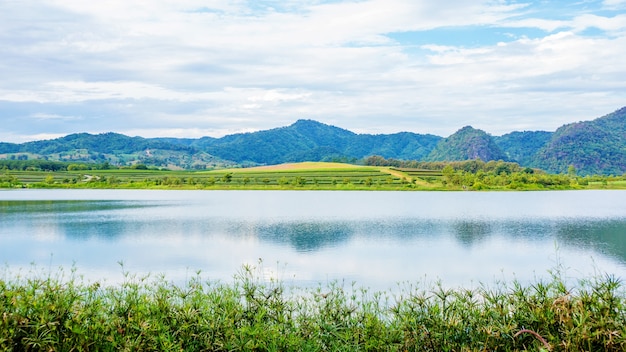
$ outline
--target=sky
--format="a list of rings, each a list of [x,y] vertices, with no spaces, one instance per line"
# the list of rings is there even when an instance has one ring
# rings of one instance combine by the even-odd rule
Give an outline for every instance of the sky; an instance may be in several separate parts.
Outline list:
[[[505,0],[229,0],[118,0],[96,1],[72,0],[0,0],[0,141],[18,143],[82,132],[95,133],[114,132],[143,137],[215,137],[287,126],[299,119],[312,119],[359,133],[382,134],[405,131],[446,137],[468,124],[494,135],[526,130],[553,131],[564,124],[597,118],[626,106],[626,0],[509,1]]]

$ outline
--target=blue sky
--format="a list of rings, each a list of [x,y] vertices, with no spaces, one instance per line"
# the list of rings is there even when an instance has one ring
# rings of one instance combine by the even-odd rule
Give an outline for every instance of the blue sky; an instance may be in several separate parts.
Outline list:
[[[448,136],[467,124],[497,136],[515,130],[553,130],[566,123],[596,118],[626,106],[626,0],[560,1],[453,0],[437,2],[426,0],[362,0],[358,1],[288,0],[177,0],[113,0],[97,2],[78,0],[3,0],[0,9],[0,141],[17,142],[58,137],[75,132],[115,132],[146,137],[213,137],[285,126],[301,118],[313,119],[361,133],[388,133],[407,131]]]

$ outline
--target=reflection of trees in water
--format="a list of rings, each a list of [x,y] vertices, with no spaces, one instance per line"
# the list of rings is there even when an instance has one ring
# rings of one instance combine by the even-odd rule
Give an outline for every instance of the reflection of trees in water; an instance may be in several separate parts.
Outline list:
[[[293,247],[300,252],[309,252],[318,250],[324,247],[331,247],[335,246],[339,243],[347,241],[351,237],[354,232],[353,228],[347,224],[335,222],[296,222],[294,223],[281,223],[262,226],[257,229],[258,236],[262,240],[266,240],[282,244],[287,244]]]
[[[467,246],[471,246],[485,239],[490,235],[492,231],[491,226],[488,222],[483,221],[479,221],[473,220],[474,221],[465,220],[463,221],[457,221],[452,224],[453,231],[456,238],[462,245]]]
[[[0,201],[0,213],[8,215],[11,214],[38,214],[53,213],[57,214],[68,213],[79,213],[123,209],[146,207],[151,205],[144,202],[116,201],[110,201],[72,200],[50,200],[16,201]]]
[[[626,219],[602,220],[592,220],[586,219],[581,221],[569,222],[564,222],[557,226],[556,235],[560,242],[568,246],[573,246],[593,250],[615,257],[623,263],[626,263]]]
[[[279,223],[259,226],[254,229],[260,240],[289,245],[301,252],[315,251],[327,247],[332,247],[347,241],[356,234],[372,239],[386,239],[405,241],[416,239],[433,239],[451,233],[462,246],[469,247],[477,245],[494,236],[526,241],[545,241],[554,238],[558,240],[560,246],[592,250],[610,255],[626,263],[626,220],[593,220],[573,221],[569,220],[555,221],[537,220],[493,222],[478,220],[457,220],[449,222],[411,221],[385,222],[378,221],[353,223],[349,222],[295,222]]]
[[[143,224],[139,222],[131,222],[112,215],[125,210],[146,208],[159,206],[159,203],[140,201],[98,200],[30,200],[26,201],[0,201],[0,213],[4,221],[18,223],[27,220],[33,230],[53,230],[63,234],[68,238],[74,240],[84,240],[94,237],[109,240],[115,240],[131,233],[137,233],[137,227]]]
[[[626,264],[626,219],[582,219],[578,220],[568,219],[561,219],[555,221],[539,220],[535,221],[531,220],[506,222],[470,221],[457,221],[452,224],[453,232],[456,238],[462,245],[469,246],[474,245],[492,236],[500,236],[527,241],[535,241],[546,240],[550,238],[556,239],[559,246],[591,251],[601,253],[615,258],[621,262]]]

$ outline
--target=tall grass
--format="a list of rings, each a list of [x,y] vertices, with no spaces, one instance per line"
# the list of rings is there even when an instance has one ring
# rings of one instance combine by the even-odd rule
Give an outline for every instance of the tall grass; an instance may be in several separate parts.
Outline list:
[[[471,289],[449,289],[440,284],[425,286],[417,284],[400,285],[397,292],[373,292],[353,286],[348,287],[335,283],[310,289],[288,288],[280,281],[263,281],[254,266],[244,266],[231,283],[203,281],[199,273],[182,286],[170,283],[163,277],[138,277],[126,273],[122,284],[110,286],[83,280],[73,272],[66,277],[62,274],[6,275],[0,282],[0,349],[11,351],[103,351],[134,350],[231,351],[512,351],[527,350],[580,351],[623,351],[626,347],[626,298],[620,280],[608,275],[589,278],[569,287],[557,274],[546,280],[524,285],[516,281]]]

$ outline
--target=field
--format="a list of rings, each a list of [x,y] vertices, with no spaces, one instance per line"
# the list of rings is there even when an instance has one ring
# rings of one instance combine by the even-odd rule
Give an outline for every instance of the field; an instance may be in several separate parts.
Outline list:
[[[461,169],[446,168],[440,169],[422,169],[379,166],[367,166],[337,163],[313,162],[298,163],[246,168],[237,168],[206,171],[184,171],[137,168],[67,170],[61,169],[56,171],[16,170],[8,169],[0,170],[0,188],[126,188],[163,189],[286,190],[293,189],[316,190],[540,190],[589,189],[626,189],[625,176],[606,176],[600,175],[580,177],[575,175],[557,174],[548,174],[539,170],[524,169],[512,170],[502,162],[502,167],[471,172]]]
[[[215,189],[358,189],[398,189],[414,187],[413,177],[396,169],[335,163],[316,163],[285,164],[252,168],[242,168],[205,171],[167,171],[130,169],[63,171],[52,172],[34,171],[6,171],[4,178],[13,177],[15,182],[29,187],[108,188],[181,188],[196,189],[200,188]]]

